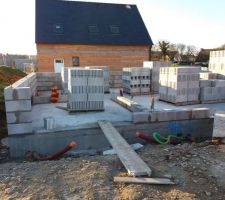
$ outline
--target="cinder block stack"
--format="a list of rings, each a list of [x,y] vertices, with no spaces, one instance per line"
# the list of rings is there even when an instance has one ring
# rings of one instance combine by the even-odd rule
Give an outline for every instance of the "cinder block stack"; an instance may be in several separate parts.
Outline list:
[[[67,94],[68,90],[68,68],[67,67],[63,67],[61,73],[62,85],[63,89]]]
[[[31,106],[31,102],[32,94],[33,96],[36,92],[36,85],[37,87],[36,74],[32,73],[19,80],[12,85],[5,88],[4,91],[5,104],[7,121],[8,132],[8,136],[9,135],[23,134],[32,133],[32,119],[31,112],[32,108]]]
[[[109,74],[110,74],[110,78],[109,83],[110,81],[110,87],[114,88],[118,88],[122,87],[122,71],[110,71]]]
[[[143,63],[143,67],[146,68],[150,68],[151,70],[151,81],[152,89],[154,93],[158,93],[159,91],[159,81],[160,67],[167,67],[172,64],[172,62],[168,62],[156,61],[146,61]]]
[[[75,68],[68,68],[68,89],[69,93],[68,102],[68,110],[73,111],[77,111],[98,110],[104,110],[104,85],[103,70],[99,69],[95,69]]]
[[[91,66],[89,67],[90,66],[84,68],[91,69],[101,69],[103,70],[104,84],[104,91],[105,93],[109,93],[110,92],[109,77],[110,76],[109,73],[109,67],[105,66]]]
[[[61,91],[62,89],[62,81],[61,74],[59,73],[55,73],[51,72],[45,73],[38,72],[37,74],[36,72],[37,86],[37,90],[40,91],[50,91],[53,86],[57,86]]]
[[[169,69],[168,67],[164,67],[160,69],[159,84],[160,85],[159,90],[159,99],[165,101],[169,101],[168,94],[168,88],[169,90],[168,85],[169,73]]]
[[[212,71],[208,73],[207,77],[206,74],[200,73],[200,77],[203,79],[207,79],[205,80],[200,80],[200,84],[201,90],[200,99],[202,103],[209,103],[224,102],[225,100],[225,50],[221,50],[223,51],[211,51],[210,53],[209,70]],[[208,84],[207,82],[206,84],[206,80],[208,80]],[[208,79],[213,79],[215,80],[210,80]]]
[[[218,102],[225,101],[225,80],[209,80],[207,81],[211,83],[206,85],[203,85],[203,80],[200,81],[201,90],[200,101],[201,99],[202,103],[213,102]],[[205,79],[204,81],[206,81]]]
[[[134,68],[123,68],[123,74],[122,78],[123,80],[123,84],[124,92],[131,94],[149,94],[150,92],[151,81],[150,76],[150,69],[148,68],[132,67]]]
[[[196,67],[165,67],[167,68],[163,67],[160,70],[160,90],[159,88],[160,94],[160,100],[169,101],[167,102],[176,103],[181,103],[197,101],[199,100],[199,95],[200,91],[199,84],[199,74],[200,68]]]
[[[207,71],[205,72],[200,72],[200,79],[206,80],[213,79],[217,79],[218,74]]]

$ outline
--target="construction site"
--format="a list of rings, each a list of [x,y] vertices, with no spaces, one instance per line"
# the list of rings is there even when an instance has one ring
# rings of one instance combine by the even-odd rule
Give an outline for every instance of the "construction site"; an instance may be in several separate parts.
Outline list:
[[[172,200],[225,200],[225,145],[225,50],[211,51],[207,69],[197,65],[181,65],[171,61],[164,53],[160,61],[152,61],[151,52],[153,43],[136,5],[54,0],[36,0],[35,39],[37,54],[37,71],[26,73],[17,71],[17,75],[4,84],[4,113],[0,122],[7,127],[7,136],[0,141],[0,199],[50,199],[131,200],[165,199]],[[4,65],[5,74],[11,71]]]
[[[12,161],[19,158],[25,161],[21,164],[14,161],[0,165],[3,173],[0,179],[4,182],[1,186],[5,198],[13,194],[15,198],[23,198],[30,195],[30,198],[77,199],[224,199],[224,146],[214,144],[222,144],[224,140],[225,109],[224,96],[225,87],[223,79],[214,79],[221,73],[204,72],[198,67],[171,67],[151,62],[145,63],[144,67],[124,68],[117,80],[110,77],[110,70],[106,67],[81,67],[75,68],[63,67],[61,73],[39,72],[30,74],[6,88],[4,92],[9,137],[7,141]],[[220,95],[213,95],[213,99],[207,99],[203,100],[205,87],[220,91]],[[158,74],[159,79],[158,84],[153,83],[153,74]],[[61,192],[56,187],[62,184],[68,185]],[[40,195],[41,187],[47,187],[49,191]],[[8,172],[14,174],[11,178],[4,179]],[[112,81],[120,85],[119,89],[112,86]],[[8,184],[18,185],[7,189]],[[28,185],[35,178],[35,184]],[[40,172],[42,176],[36,178]],[[22,173],[22,177],[16,174]]]

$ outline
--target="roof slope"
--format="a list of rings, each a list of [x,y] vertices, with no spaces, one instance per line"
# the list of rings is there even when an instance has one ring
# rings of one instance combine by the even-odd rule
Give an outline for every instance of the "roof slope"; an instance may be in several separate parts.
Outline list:
[[[36,0],[36,43],[77,44],[101,44],[124,45],[151,45],[153,44],[136,5],[115,4],[71,1],[49,0]]]

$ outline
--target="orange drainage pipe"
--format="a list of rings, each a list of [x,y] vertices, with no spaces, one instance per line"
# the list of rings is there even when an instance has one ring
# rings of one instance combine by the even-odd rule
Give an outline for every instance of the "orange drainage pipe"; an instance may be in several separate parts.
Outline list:
[[[55,160],[61,157],[62,156],[71,149],[75,147],[77,145],[75,141],[73,141],[69,144],[63,149],[56,153],[52,155],[46,156],[41,155],[35,152],[30,151],[26,152],[26,155],[25,153],[26,157],[27,157],[31,158],[34,161],[40,161]]]
[[[155,140],[148,136],[141,133],[142,132],[137,131],[136,134],[137,137],[145,140],[151,143],[158,144]]]

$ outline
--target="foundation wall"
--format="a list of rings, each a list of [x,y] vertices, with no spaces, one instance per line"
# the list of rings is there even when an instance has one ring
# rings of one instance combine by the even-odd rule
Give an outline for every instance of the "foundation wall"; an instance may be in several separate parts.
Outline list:
[[[35,93],[37,85],[36,82],[36,73],[32,73],[27,76],[14,83],[13,85],[9,86],[4,89],[5,104],[7,120],[8,133],[9,137],[10,135],[23,134],[31,133],[32,131],[31,110],[32,110],[31,99],[33,94]]]
[[[97,123],[68,129],[54,130],[54,132],[42,131],[33,134],[21,135],[15,135],[9,137],[10,153],[12,157],[19,157],[24,156],[26,151],[35,151],[41,154],[51,154],[57,152],[63,148],[73,140],[77,141],[77,147],[72,151],[76,152],[88,150],[92,150],[101,151],[106,149],[111,148],[110,145],[99,127]],[[184,136],[193,136],[204,140],[212,137],[213,127],[213,118],[207,118],[209,119],[189,120],[176,121],[164,122],[159,122],[147,124],[139,124],[135,125],[131,123],[114,123],[114,125],[124,138],[130,143],[144,143],[144,140],[138,139],[135,135],[136,131],[139,131],[147,135],[149,135],[154,132],[158,132],[165,136],[169,134],[178,134]]]
[[[52,86],[58,86],[59,89],[62,89],[62,82],[60,74],[54,73],[32,73],[19,80],[10,86],[6,87],[4,90],[5,104],[7,120],[8,134],[9,135],[25,134],[32,133],[33,129],[32,130],[31,112],[33,103],[42,101],[39,99],[35,99],[36,95],[38,91],[50,91]]]

